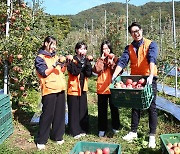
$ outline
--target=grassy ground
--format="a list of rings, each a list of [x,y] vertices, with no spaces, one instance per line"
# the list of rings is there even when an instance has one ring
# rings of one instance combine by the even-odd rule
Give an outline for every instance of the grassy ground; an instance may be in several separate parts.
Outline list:
[[[153,150],[147,148],[148,140],[148,131],[149,133],[148,124],[148,116],[147,111],[142,112],[140,123],[138,129],[138,134],[139,138],[132,143],[128,143],[122,140],[122,136],[126,135],[130,129],[131,114],[130,109],[124,108],[119,109],[120,113],[120,119],[122,127],[119,133],[115,135],[112,132],[110,124],[110,117],[109,120],[109,128],[107,133],[105,137],[101,138],[100,139],[97,135],[97,98],[95,93],[95,81],[94,83],[95,78],[92,78],[89,82],[90,87],[88,95],[90,122],[90,131],[88,135],[77,140],[72,137],[73,136],[68,135],[68,128],[66,128],[66,132],[64,136],[65,143],[60,146],[49,139],[46,148],[46,150],[42,151],[37,151],[34,141],[36,138],[38,128],[37,124],[36,126],[30,125],[30,121],[34,113],[34,107],[31,107],[31,105],[27,105],[23,106],[17,110],[13,113],[14,129],[14,133],[0,145],[0,154],[16,154],[23,153],[48,154],[56,153],[63,154],[68,154],[74,146],[78,141],[94,141],[101,142],[116,143],[121,145],[121,150],[123,154],[149,154],[153,153],[157,154],[161,153],[160,135],[167,133],[179,133],[180,127],[180,123],[170,115],[158,110],[158,125],[156,139],[157,137],[157,147]]]

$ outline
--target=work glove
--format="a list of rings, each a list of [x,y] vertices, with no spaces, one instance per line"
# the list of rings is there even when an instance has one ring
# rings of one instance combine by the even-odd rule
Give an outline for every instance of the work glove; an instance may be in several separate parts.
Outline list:
[[[153,79],[153,75],[150,75],[147,79],[147,84],[150,84],[148,85],[152,84]]]

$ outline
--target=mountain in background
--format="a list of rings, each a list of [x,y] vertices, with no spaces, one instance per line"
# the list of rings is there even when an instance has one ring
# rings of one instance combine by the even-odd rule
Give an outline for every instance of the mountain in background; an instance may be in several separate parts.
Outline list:
[[[105,20],[105,9],[106,11],[106,18],[107,22],[112,20],[125,17],[124,18],[126,21],[126,4],[122,3],[114,2],[110,2],[112,3],[103,4],[81,12],[75,15],[67,15],[66,17],[70,18],[72,28],[77,30],[80,29],[88,27],[90,30],[93,22],[93,28],[97,28],[101,27]],[[152,22],[159,23],[160,13],[161,11],[161,17],[162,25],[169,20],[171,23],[172,19],[172,2],[149,2],[144,5],[140,6],[137,6],[129,4],[128,6],[129,12],[128,10],[129,18],[129,23],[136,21],[140,22],[142,25],[146,25]],[[176,26],[180,27],[180,2],[175,2],[175,10],[176,22]]]

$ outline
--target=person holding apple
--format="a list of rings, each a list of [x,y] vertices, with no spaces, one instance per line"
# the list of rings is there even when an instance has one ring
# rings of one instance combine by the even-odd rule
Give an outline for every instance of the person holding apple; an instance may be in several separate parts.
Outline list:
[[[109,100],[110,111],[111,109],[111,114],[112,128],[114,133],[117,133],[119,128],[120,128],[119,111],[118,108],[113,105],[111,98],[111,93],[109,87],[109,86],[111,83],[111,79],[117,63],[118,62],[118,58],[113,54],[112,49],[111,43],[107,40],[106,40],[102,42],[101,47],[101,53],[100,51],[101,56],[102,57],[98,58],[93,68],[93,72],[97,74],[98,76],[97,81],[97,85],[98,105],[98,125],[99,137],[103,137],[104,136],[106,131],[107,131],[108,122],[108,118],[107,114],[108,110],[108,102]]]
[[[149,142],[148,147],[151,148],[155,148],[156,144],[155,141],[155,137],[157,125],[157,116],[156,105],[157,83],[156,84],[157,76],[157,65],[156,67],[158,52],[158,47],[156,42],[150,40],[143,37],[143,31],[141,27],[141,25],[136,22],[133,22],[128,28],[128,30],[134,40],[133,41],[130,45],[126,46],[124,51],[121,57],[120,58],[112,78],[112,81],[116,78],[120,71],[127,66],[127,65],[130,60],[131,64],[130,62],[131,75],[137,75],[148,76],[146,83],[148,84],[152,84],[153,93],[154,97],[148,110],[149,116],[149,125],[150,129],[149,136]],[[132,109],[131,131],[125,136],[123,138],[124,140],[131,141],[136,138],[137,138],[137,130],[140,118],[140,110],[138,109]]]
[[[42,104],[43,104],[41,117],[40,115],[39,129],[37,137],[37,148],[40,150],[45,149],[45,145],[47,142],[49,135],[52,140],[56,141],[56,143],[60,145],[64,143],[63,136],[65,132],[65,95],[66,83],[64,73],[65,69],[63,68],[66,66],[62,66],[61,63],[64,59],[63,55],[62,57],[57,56],[55,51],[57,42],[55,38],[51,36],[49,36],[45,38],[43,45],[38,52],[38,54],[35,60],[35,66],[40,83],[41,90],[42,96]],[[51,128],[51,132],[50,134],[50,130]]]
[[[73,56],[68,56],[68,62],[67,66],[68,74],[68,88],[67,93],[68,113],[68,123],[70,134],[76,139],[81,138],[79,137],[85,136],[88,131],[89,127],[89,123],[88,108],[87,101],[88,79],[92,74],[92,67],[90,62],[92,57],[93,56],[86,56],[87,52],[87,46],[85,42],[81,41],[77,43],[75,47],[75,51],[76,55],[72,57]]]

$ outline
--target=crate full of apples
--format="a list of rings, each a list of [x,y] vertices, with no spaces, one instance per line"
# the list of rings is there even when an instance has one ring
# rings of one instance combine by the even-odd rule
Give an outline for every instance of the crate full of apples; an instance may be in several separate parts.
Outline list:
[[[180,154],[180,133],[176,133],[172,134],[164,134],[160,135],[161,142],[162,152],[164,154]]]
[[[100,142],[91,142],[79,141],[79,143],[78,141],[72,150],[71,150],[70,154],[121,154],[121,148],[120,144],[115,144]]]
[[[152,89],[152,85],[147,85],[146,82],[148,76],[133,75],[125,76],[121,75],[123,76],[118,76],[114,82],[110,85],[111,94],[112,104],[113,102],[116,107],[123,107],[132,108],[145,109],[149,108],[150,105],[154,96],[153,95]]]

